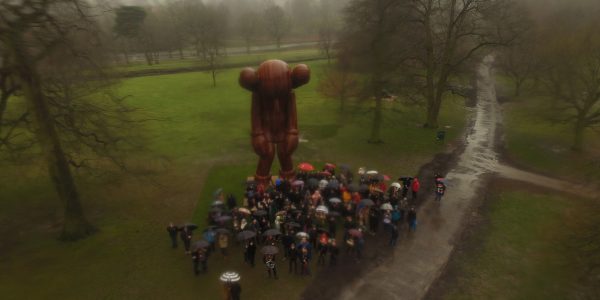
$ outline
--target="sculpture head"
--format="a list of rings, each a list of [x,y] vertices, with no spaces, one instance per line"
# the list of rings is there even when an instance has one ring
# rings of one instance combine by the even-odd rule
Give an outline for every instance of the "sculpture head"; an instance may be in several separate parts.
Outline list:
[[[310,80],[310,69],[304,64],[297,65],[292,71],[286,63],[280,60],[269,60],[262,63],[256,72],[253,68],[246,68],[241,71],[239,79],[240,85],[246,89],[253,92],[257,92],[261,95],[268,97],[278,98],[287,96],[293,88],[296,88],[305,84]]]

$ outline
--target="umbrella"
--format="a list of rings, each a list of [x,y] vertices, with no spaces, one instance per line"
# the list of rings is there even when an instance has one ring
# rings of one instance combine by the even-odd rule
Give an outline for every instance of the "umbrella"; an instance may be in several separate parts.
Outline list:
[[[238,212],[245,214],[251,214],[250,210],[249,210],[246,208],[240,208],[239,207]]]
[[[306,162],[305,162],[298,164],[298,169],[302,171],[307,172],[314,171],[315,167],[310,164]]]
[[[369,186],[365,184],[361,184],[359,187],[359,191],[361,192],[365,192],[369,190]]]
[[[373,188],[373,191],[376,192],[380,193],[384,193],[384,191],[379,188]]]
[[[206,241],[202,240],[198,241],[193,244],[193,249],[196,250],[202,248],[206,248],[210,246],[210,243]]]
[[[195,224],[191,223],[187,223],[183,226],[186,227],[188,228],[186,229],[193,230],[194,230],[198,228],[199,227]]]
[[[223,211],[221,208],[217,207],[213,207],[209,212],[214,213],[219,213]]]
[[[231,234],[231,231],[225,228],[219,228],[215,230],[216,233],[223,234]]]
[[[308,238],[309,236],[309,234],[305,232],[298,232],[296,235],[296,237],[303,238]]]
[[[329,216],[336,217],[341,215],[339,212],[335,211],[330,211],[328,214]]]
[[[261,235],[266,236],[275,236],[283,234],[277,229],[270,229],[266,231]]]
[[[256,233],[252,231],[245,230],[237,234],[237,236],[238,240],[247,240],[255,237],[256,235]]]
[[[239,274],[234,272],[224,272],[220,277],[220,281],[225,282],[236,282],[240,280],[241,278]]]
[[[388,181],[392,180],[391,179],[391,177],[385,174],[383,176],[383,180]]]
[[[374,170],[370,170],[365,173],[368,175],[377,175],[378,173],[378,171]]]
[[[359,230],[355,229],[351,229],[347,232],[352,236],[355,237],[359,237],[359,238],[363,236],[363,233]]]
[[[216,206],[220,206],[224,205],[223,201],[217,200],[215,200],[212,204],[211,206],[215,207]]]
[[[399,189],[400,187],[401,189],[401,184],[397,182],[395,182],[391,184],[391,187],[395,187]]]
[[[304,181],[300,180],[295,180],[297,181],[292,182],[292,186],[300,186],[304,185]]]
[[[334,198],[329,199],[328,201],[331,203],[341,203],[342,201],[341,199],[337,198],[334,197]]]
[[[302,226],[298,223],[294,222],[289,222],[285,224],[292,227],[294,227],[298,228]]]
[[[322,205],[321,205],[317,207],[316,210],[317,212],[321,212],[326,214],[330,211],[329,210],[326,206]]]
[[[276,215],[283,215],[287,214],[287,211],[283,210],[278,212],[277,211]]]
[[[353,183],[349,184],[347,188],[348,188],[348,191],[353,192],[358,192],[360,188],[359,187],[356,183]]]
[[[279,250],[276,246],[272,246],[268,245],[269,246],[265,246],[261,249],[261,253],[267,255],[274,255],[278,253],[279,251]]]
[[[218,197],[222,194],[223,190],[222,188],[218,188],[213,194],[213,198],[217,198]]]
[[[267,215],[267,212],[264,210],[258,210],[253,213],[254,215],[259,217]]]
[[[316,187],[320,184],[319,183],[318,179],[314,178],[310,178],[308,181],[308,186],[311,187]]]
[[[391,204],[389,203],[385,203],[381,205],[380,209],[385,210],[393,210],[393,208]]]
[[[233,218],[230,216],[221,216],[215,219],[218,222],[227,222],[231,220]]]
[[[318,173],[320,176],[328,177],[332,175],[330,172],[326,171],[323,171]]]
[[[213,231],[219,226],[212,225],[210,226],[209,226],[203,230],[203,232],[212,231]]]
[[[324,189],[326,186],[327,188],[328,182],[328,181],[324,179],[320,181],[318,185],[319,185],[319,188]]]
[[[326,163],[324,167],[324,168],[328,170],[332,170],[336,168],[336,165],[332,163]]]
[[[373,206],[374,204],[373,200],[369,199],[362,199],[360,202],[361,205],[368,206]]]
[[[350,171],[351,169],[351,167],[347,164],[340,164],[339,167],[341,170],[346,171]]]
[[[337,181],[332,181],[326,186],[329,188],[334,189],[338,189],[339,187],[339,182]]]
[[[357,173],[360,175],[364,175],[366,172],[366,168],[362,167],[359,168]]]

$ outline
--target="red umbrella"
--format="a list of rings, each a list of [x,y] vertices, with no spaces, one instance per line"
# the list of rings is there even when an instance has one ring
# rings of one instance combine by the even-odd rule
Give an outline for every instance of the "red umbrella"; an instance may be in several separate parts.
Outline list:
[[[391,179],[391,177],[387,175],[384,174],[383,177],[385,181],[390,181]]]
[[[360,230],[354,229],[350,229],[348,232],[351,236],[360,238],[361,236],[362,238],[363,234]]]
[[[298,164],[298,169],[302,171],[307,172],[314,171],[315,167],[310,164],[306,162],[305,162]]]
[[[326,163],[324,167],[326,168],[324,169],[331,170],[332,170],[336,168],[336,165],[331,163]]]
[[[319,172],[319,175],[323,176],[328,177],[332,175],[330,172],[326,171],[321,171],[323,172]]]

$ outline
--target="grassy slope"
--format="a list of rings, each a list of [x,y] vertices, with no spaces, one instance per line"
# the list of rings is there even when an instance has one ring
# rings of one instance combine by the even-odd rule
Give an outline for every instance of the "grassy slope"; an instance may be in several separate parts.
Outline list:
[[[506,186],[502,189],[496,189],[497,195],[492,197],[489,209],[486,213],[489,223],[477,229],[475,235],[467,240],[467,250],[456,255],[449,268],[458,270],[458,276],[446,295],[446,299],[564,299],[573,297],[582,265],[587,262],[577,262],[577,249],[570,246],[574,236],[578,229],[574,224],[587,216],[588,205],[584,200],[566,198],[559,195],[535,193],[525,190],[511,189]]]
[[[60,205],[41,167],[4,168],[0,178],[0,223],[3,237],[0,246],[0,293],[3,299],[31,299],[140,298],[215,299],[220,290],[216,281],[218,272],[227,266],[212,258],[210,262],[211,275],[194,278],[191,273],[191,261],[179,251],[174,252],[168,248],[168,239],[164,227],[168,221],[182,222],[204,214],[214,187],[223,185],[227,191],[239,191],[242,181],[256,161],[249,144],[249,94],[237,85],[238,70],[224,70],[219,75],[218,88],[212,88],[209,75],[205,73],[187,73],[129,79],[122,83],[121,92],[132,96],[129,100],[133,105],[144,108],[146,114],[167,120],[147,124],[146,129],[150,142],[146,153],[132,154],[130,158],[151,166],[160,166],[165,157],[172,162],[163,169],[157,169],[153,177],[159,186],[124,176],[114,178],[119,184],[109,186],[95,179],[80,178],[79,183],[88,217],[101,229],[99,233],[81,242],[63,244],[55,240],[60,224]],[[370,115],[360,111],[339,116],[336,102],[321,97],[315,90],[324,62],[309,64],[313,69],[313,79],[310,85],[298,89],[299,126],[308,143],[301,143],[296,156],[297,160],[323,161],[330,160],[378,168],[394,176],[414,172],[436,152],[445,147],[434,142],[434,131],[418,128],[423,112],[417,108],[402,108],[402,113],[387,113],[382,136],[387,143],[383,145],[368,145],[365,141],[369,132]],[[263,298],[274,299],[302,290],[304,279],[280,280],[277,289],[271,287],[276,283],[264,281],[262,268],[252,271],[238,266],[241,256],[239,249],[232,258],[232,264],[244,274],[244,296],[253,299]],[[448,140],[457,137],[464,122],[464,112],[459,101],[450,100],[443,108],[441,123],[454,126],[449,131]],[[204,190],[200,189],[210,169],[210,175]],[[250,289],[251,282],[259,284],[263,289]],[[203,200],[195,210],[197,199]]]

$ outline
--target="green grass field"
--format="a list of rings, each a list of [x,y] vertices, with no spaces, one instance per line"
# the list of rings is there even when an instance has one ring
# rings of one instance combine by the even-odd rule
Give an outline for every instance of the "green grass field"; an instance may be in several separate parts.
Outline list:
[[[458,253],[448,267],[456,277],[451,279],[445,299],[575,299],[584,295],[585,284],[581,279],[584,274],[584,268],[592,263],[579,249],[581,233],[590,229],[583,225],[598,217],[598,204],[594,205],[588,200],[570,198],[550,193],[533,192],[525,189],[511,188],[509,183],[491,191],[490,203],[484,214],[486,220],[465,243],[460,246],[467,249]]]
[[[191,220],[201,223],[215,187],[224,187],[226,193],[240,193],[245,177],[252,173],[256,160],[250,145],[250,94],[237,85],[238,68],[219,71],[217,87],[213,89],[209,73],[201,72],[135,78],[124,80],[119,87],[120,94],[130,95],[129,103],[143,109],[144,115],[164,120],[146,123],[143,128],[148,140],[147,149],[142,153],[127,153],[127,159],[135,165],[144,165],[150,169],[149,178],[135,178],[127,174],[113,176],[111,185],[101,179],[79,176],[78,182],[87,216],[100,231],[90,238],[74,243],[61,243],[56,240],[60,228],[61,206],[43,168],[32,161],[30,165],[14,166],[3,163],[0,175],[0,224],[2,239],[0,246],[0,294],[3,299],[196,299],[216,299],[221,291],[217,279],[222,270],[233,268],[242,273],[243,298],[258,299],[276,299],[299,294],[308,279],[300,278],[289,279],[286,273],[279,282],[267,281],[263,268],[252,270],[242,264],[241,250],[236,250],[228,262],[222,262],[216,257],[209,259],[209,274],[196,277],[192,275],[191,260],[180,251],[171,251],[165,227],[170,220],[179,223]],[[310,62],[313,74],[311,83],[297,90],[300,132],[307,142],[300,144],[295,156],[297,162],[305,160],[317,163],[328,161],[375,168],[394,176],[413,173],[435,153],[446,149],[446,145],[435,142],[435,131],[421,128],[424,112],[420,107],[405,107],[400,104],[386,104],[385,120],[382,133],[385,144],[379,145],[366,144],[372,112],[363,106],[356,106],[343,115],[338,112],[338,103],[317,93],[316,88],[326,61]],[[449,125],[447,143],[459,136],[465,124],[465,112],[462,101],[450,97],[444,105],[439,123]]]

